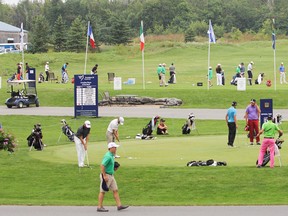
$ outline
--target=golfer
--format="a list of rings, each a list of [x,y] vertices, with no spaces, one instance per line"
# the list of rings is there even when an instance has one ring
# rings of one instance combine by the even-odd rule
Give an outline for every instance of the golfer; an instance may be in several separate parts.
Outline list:
[[[117,147],[119,147],[120,146],[113,142],[108,143],[108,152],[105,154],[101,164],[100,167],[101,172],[100,177],[100,190],[98,198],[98,204],[97,211],[100,212],[108,212],[109,210],[104,208],[103,206],[103,202],[105,194],[105,192],[109,192],[109,188],[113,193],[113,195],[117,205],[117,210],[119,211],[127,208],[130,206],[122,206],[119,195],[118,190],[118,188],[116,180],[114,177],[114,171],[115,173],[114,166],[114,156],[116,155]]]
[[[276,124],[272,122],[272,115],[269,115],[268,117],[268,121],[263,124],[262,127],[262,128],[257,135],[258,138],[264,131],[264,139],[263,139],[258,158],[258,163],[257,168],[261,168],[262,166],[264,156],[267,149],[269,148],[270,154],[270,168],[274,168],[274,160],[275,144],[274,137],[277,130],[279,134],[279,137],[282,136],[283,132],[284,131],[280,130]]]
[[[78,159],[78,164],[79,168],[81,168],[85,166],[84,161],[85,161],[85,157],[88,145],[89,138],[91,125],[90,121],[86,120],[83,125],[78,128],[77,132],[74,137],[74,141],[76,146],[77,155]]]
[[[236,112],[237,114],[236,110],[237,102],[235,101],[233,101],[231,106],[228,110],[225,118],[226,120],[227,125],[229,130],[228,137],[228,143],[227,143],[229,147],[234,147],[234,142],[236,134],[236,131],[238,127],[237,123]]]
[[[115,142],[115,138],[118,142],[120,142],[119,138],[119,134],[118,130],[119,124],[122,125],[124,124],[124,119],[123,117],[119,117],[115,119],[114,119],[109,123],[106,134],[107,144],[109,144],[111,142]],[[117,158],[121,156],[115,155],[116,159]]]

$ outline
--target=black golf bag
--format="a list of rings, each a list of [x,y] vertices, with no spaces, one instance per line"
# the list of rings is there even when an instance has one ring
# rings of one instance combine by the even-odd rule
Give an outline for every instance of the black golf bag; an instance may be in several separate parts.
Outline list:
[[[191,130],[191,127],[193,130],[193,125],[195,128],[195,125],[192,124],[194,124],[195,116],[193,113],[190,113],[188,116],[188,118],[184,125],[182,127],[182,134],[190,134]]]
[[[152,128],[152,121],[150,120],[148,124],[142,129],[142,134],[146,136],[151,136],[153,131]]]
[[[267,165],[270,160],[270,152],[267,150],[264,156],[263,161],[261,166],[263,167]],[[282,138],[281,140],[279,136],[275,141],[275,143],[279,150],[282,148],[282,144],[284,141]],[[256,162],[256,165],[258,165],[258,159]],[[276,150],[275,151],[276,153]]]
[[[62,119],[61,122],[63,125],[61,129],[65,136],[67,136],[68,139],[72,142],[74,142],[74,135],[75,135],[70,126],[66,123],[65,119]]]
[[[189,126],[188,127],[188,123],[185,123],[182,127],[182,134],[190,134],[191,130]]]
[[[28,145],[30,147],[30,151],[31,150],[33,146],[36,150],[41,150],[39,151],[43,150],[44,145],[42,141],[43,136],[42,133],[41,125],[39,124],[36,125],[35,124],[31,134],[27,137]]]

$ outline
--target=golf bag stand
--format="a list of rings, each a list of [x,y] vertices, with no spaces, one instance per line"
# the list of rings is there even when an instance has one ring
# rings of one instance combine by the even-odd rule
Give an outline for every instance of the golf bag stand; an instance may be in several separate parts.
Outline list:
[[[28,144],[29,148],[30,146],[29,151],[31,151],[33,147],[37,150],[42,151],[44,147],[44,145],[42,141],[42,136],[43,138],[41,126],[40,124],[36,124],[38,125],[34,125],[34,129],[33,129],[31,134],[27,137]]]
[[[70,127],[67,123],[65,119],[63,119],[61,120],[61,124],[63,124],[63,126],[61,128],[62,132],[61,132],[57,142],[58,144],[62,135],[62,133],[70,140],[68,141],[74,142],[74,133]]]

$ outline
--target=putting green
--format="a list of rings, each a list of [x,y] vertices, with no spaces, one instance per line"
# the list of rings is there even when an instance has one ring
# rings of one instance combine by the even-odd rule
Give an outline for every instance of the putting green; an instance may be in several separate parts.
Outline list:
[[[154,140],[144,140],[128,139],[122,142],[120,147],[118,149],[117,154],[121,156],[121,158],[117,159],[122,165],[129,166],[186,166],[187,161],[196,160],[204,160],[213,159],[217,161],[226,161],[229,166],[254,166],[259,153],[259,146],[250,146],[245,135],[239,135],[235,140],[236,148],[229,148],[226,143],[227,141],[227,136],[187,136],[170,138],[167,136],[158,138]],[[77,160],[76,151],[74,143],[66,145],[51,146],[47,146],[43,152],[35,151],[30,152],[31,157],[44,161],[55,163],[77,164]],[[100,143],[90,143],[88,149],[90,165],[96,165],[100,164],[102,158],[107,150],[106,143],[102,142]],[[282,156],[282,161],[287,161],[288,158]],[[277,158],[275,164],[275,166],[279,165]]]

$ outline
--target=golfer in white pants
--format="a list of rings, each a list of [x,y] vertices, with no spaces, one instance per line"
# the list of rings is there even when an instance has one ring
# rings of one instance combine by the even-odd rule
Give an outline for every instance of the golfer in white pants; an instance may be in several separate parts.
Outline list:
[[[74,141],[76,146],[77,155],[78,159],[78,165],[80,168],[85,166],[84,161],[85,163],[85,158],[88,145],[88,143],[90,132],[91,125],[90,121],[86,120],[83,125],[78,128],[77,132],[74,137]]]

